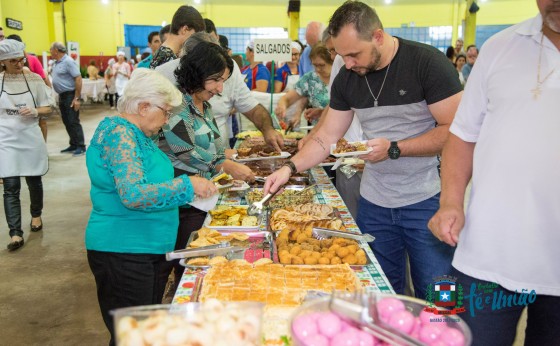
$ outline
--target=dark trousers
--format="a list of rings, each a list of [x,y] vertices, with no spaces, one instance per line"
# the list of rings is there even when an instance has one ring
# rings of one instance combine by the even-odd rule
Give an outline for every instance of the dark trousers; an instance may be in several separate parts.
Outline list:
[[[95,278],[96,283],[98,300],[104,322],[110,333],[111,337],[109,345],[115,345],[114,323],[110,311],[115,309],[134,306],[157,304],[161,303],[167,281],[168,265],[164,255],[152,254],[136,254],[104,252],[88,250],[87,255],[89,266]]]
[[[62,92],[64,93],[59,94],[59,105],[61,116],[67,132],[70,138],[70,146],[78,148],[78,147],[85,148],[84,134],[82,127],[80,123],[79,115],[79,111],[75,111],[71,106],[75,94],[74,91]]]
[[[114,107],[116,101],[114,99],[116,94],[107,94],[109,101],[110,107]],[[117,100],[118,102],[118,99]]]
[[[9,229],[9,233],[10,237],[15,236],[23,237],[23,233],[21,223],[21,205],[20,196],[21,182],[20,177],[3,177],[4,190],[3,197],[5,214]],[[25,178],[30,194],[30,211],[32,217],[41,217],[43,206],[43,189],[41,176],[24,177]]]
[[[175,250],[185,249],[189,238],[192,232],[199,230],[202,226],[206,217],[207,213],[194,207],[190,207],[188,208],[179,208],[179,226],[175,246]],[[175,281],[173,291],[176,290],[185,268],[179,264],[179,260],[174,260],[169,268],[168,275],[174,268]]]
[[[516,334],[517,325],[525,305],[518,305],[512,304],[511,308],[506,306],[500,309],[492,309],[492,300],[494,294],[506,301],[507,297],[517,294],[498,285],[489,293],[484,293],[482,289],[478,289],[473,293],[472,288],[474,283],[477,288],[486,285],[491,286],[493,283],[471,277],[453,268],[451,275],[457,277],[457,283],[462,285],[465,293],[464,300],[465,312],[459,315],[470,327],[473,337],[473,346],[509,346],[513,344]],[[560,345],[560,297],[541,295],[536,295],[536,300],[528,305],[528,315],[525,333],[525,345],[529,346],[536,345]],[[532,287],[525,288],[530,292]],[[497,302],[503,301],[498,298]],[[516,296],[520,296],[519,291]],[[488,302],[486,297],[490,297]],[[499,302],[496,307],[500,306]]]

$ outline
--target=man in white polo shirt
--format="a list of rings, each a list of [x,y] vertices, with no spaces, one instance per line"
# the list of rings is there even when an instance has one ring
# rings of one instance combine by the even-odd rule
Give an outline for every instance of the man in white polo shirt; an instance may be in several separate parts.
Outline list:
[[[483,47],[470,77],[462,100],[450,129],[451,134],[443,150],[442,165],[442,190],[439,210],[428,224],[436,237],[448,244],[457,247],[452,265],[455,269],[452,274],[464,288],[466,313],[461,314],[472,330],[473,345],[511,345],[515,339],[517,322],[527,304],[528,314],[525,345],[560,345],[560,250],[560,109],[558,99],[560,92],[560,0],[537,0],[540,15],[509,28],[490,38]],[[465,220],[463,205],[465,189],[472,176],[472,189]],[[491,297],[479,287],[490,288]]]

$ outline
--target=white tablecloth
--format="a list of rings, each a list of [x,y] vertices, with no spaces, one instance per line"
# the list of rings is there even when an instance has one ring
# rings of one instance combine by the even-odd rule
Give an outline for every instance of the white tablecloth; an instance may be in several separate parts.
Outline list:
[[[103,79],[92,80],[88,79],[82,79],[82,85],[81,98],[86,101],[90,98],[94,101],[103,100],[104,95],[106,94],[107,90],[105,86],[105,80]]]

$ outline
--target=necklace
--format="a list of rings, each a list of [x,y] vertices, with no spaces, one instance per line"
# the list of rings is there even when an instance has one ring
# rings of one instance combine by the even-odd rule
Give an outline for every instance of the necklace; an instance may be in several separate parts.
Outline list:
[[[374,95],[370,87],[369,83],[367,79],[367,75],[364,75],[365,80],[369,91],[374,100],[374,107],[378,107],[378,99],[383,89],[391,64],[396,52],[396,44],[394,36],[393,39],[393,44],[394,42],[393,53],[390,62],[388,66],[383,80],[378,95],[377,93],[377,97]]]
[[[555,69],[554,67],[546,76],[542,81],[540,77],[541,75],[541,63],[543,47],[544,33],[543,31],[541,38],[540,43],[539,59],[538,63],[537,76],[537,83],[535,88],[530,91],[533,93],[533,96],[536,101],[542,92],[541,87],[550,76],[554,73]]]

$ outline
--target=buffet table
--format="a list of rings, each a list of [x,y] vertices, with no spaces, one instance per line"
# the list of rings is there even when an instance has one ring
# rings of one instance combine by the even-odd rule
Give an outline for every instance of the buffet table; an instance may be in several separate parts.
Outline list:
[[[328,204],[338,209],[346,227],[349,232],[360,233],[359,229],[339,194],[322,167],[316,167],[311,170],[311,174],[318,187],[315,199],[315,203]],[[362,285],[362,288],[367,292],[394,293],[392,288],[370,248],[366,247],[365,251],[369,257],[372,264],[366,266],[353,268]],[[172,304],[179,304],[191,302],[196,299],[198,289],[204,274],[200,269],[194,270],[186,268],[173,300]],[[247,204],[244,198],[239,197],[235,195],[222,195],[217,204],[224,205],[232,205]]]
[[[91,80],[89,79],[83,79],[82,82],[81,98],[86,101],[90,98],[95,102],[102,100],[106,92],[105,81],[104,79]]]

